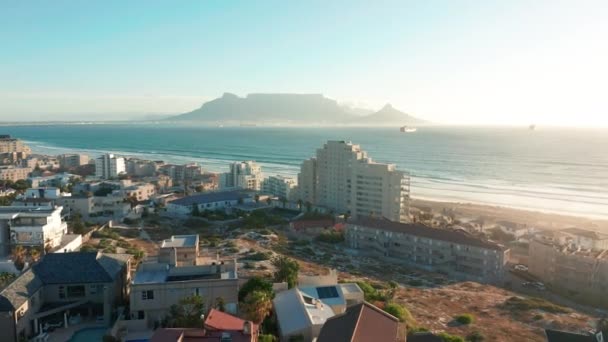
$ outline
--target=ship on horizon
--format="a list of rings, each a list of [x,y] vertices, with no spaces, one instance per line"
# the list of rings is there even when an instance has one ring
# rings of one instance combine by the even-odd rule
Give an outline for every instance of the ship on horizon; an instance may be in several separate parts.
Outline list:
[[[417,128],[413,127],[404,126],[400,127],[400,132],[405,133],[412,133],[417,131]]]

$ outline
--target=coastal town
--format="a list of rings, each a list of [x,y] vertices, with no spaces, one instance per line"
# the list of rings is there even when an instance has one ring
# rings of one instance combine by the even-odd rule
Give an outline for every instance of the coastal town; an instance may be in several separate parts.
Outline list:
[[[392,164],[377,162],[358,144],[347,141],[327,141],[302,162],[297,178],[265,174],[257,161],[248,160],[228,163],[222,173],[211,172],[198,163],[176,164],[108,153],[94,156],[76,153],[56,155],[39,155],[18,138],[0,135],[0,327],[3,341],[70,341],[76,334],[92,341],[261,341],[501,341],[603,341],[608,331],[608,222],[582,218],[463,203],[444,203],[417,199],[410,186],[410,174]]]

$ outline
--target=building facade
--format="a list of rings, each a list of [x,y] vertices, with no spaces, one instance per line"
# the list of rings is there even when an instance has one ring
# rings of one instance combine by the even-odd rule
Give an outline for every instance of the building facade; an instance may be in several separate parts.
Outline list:
[[[29,174],[32,172],[32,168],[26,167],[20,167],[9,165],[0,166],[0,180],[9,181],[15,182],[19,180],[23,180],[27,179]]]
[[[55,247],[61,244],[62,237],[67,233],[67,224],[62,219],[61,213],[63,208],[50,206],[48,207],[32,207],[13,206],[9,207],[0,207],[0,255],[9,255],[11,247],[18,245],[25,246]]]
[[[464,232],[444,229],[431,228],[420,224],[409,224],[393,222],[383,219],[365,218],[347,224],[346,233],[346,241],[349,246],[363,254],[389,262],[403,264],[435,272],[443,273],[456,278],[491,283],[499,283],[503,281],[509,254],[509,250],[500,245],[474,237]]]
[[[262,176],[261,166],[257,165],[254,161],[246,161],[242,162],[235,162],[229,165],[231,171],[221,174],[220,179],[220,189],[228,190],[233,189],[246,189],[258,191],[261,189],[261,184],[263,180],[263,174]]]
[[[378,163],[373,162],[359,146],[346,141],[328,141],[323,147],[317,150],[315,157],[303,162],[298,177],[298,190],[299,200],[330,209],[339,213],[350,213],[353,218],[375,215],[382,216],[392,221],[401,222],[409,222],[409,175],[396,169],[395,165]]]
[[[608,308],[608,272],[608,250],[599,251],[575,249],[543,241],[533,240],[529,246],[529,255],[528,272],[537,277],[548,287],[553,291],[559,292],[591,305]]]
[[[65,169],[71,169],[76,168],[80,166],[88,164],[91,158],[87,155],[81,154],[63,154],[58,156],[58,159],[61,167]]]
[[[31,153],[31,149],[20,139],[13,138],[9,135],[0,135],[0,154],[7,153],[19,153],[23,152],[27,154]]]
[[[95,160],[95,176],[104,179],[110,179],[117,178],[121,174],[125,174],[126,172],[125,160],[121,157],[118,157],[112,154],[104,154]]]
[[[296,181],[291,178],[279,175],[274,176],[270,176],[265,179],[262,184],[262,192],[281,198],[288,199],[292,198],[292,192],[296,185]]]

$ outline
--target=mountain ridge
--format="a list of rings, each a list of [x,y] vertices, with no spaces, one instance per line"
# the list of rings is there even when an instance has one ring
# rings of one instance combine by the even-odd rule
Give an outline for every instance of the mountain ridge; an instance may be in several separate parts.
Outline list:
[[[373,125],[414,124],[424,123],[424,121],[397,110],[388,104],[378,111],[365,110],[341,105],[335,100],[326,97],[321,94],[263,93],[252,93],[243,97],[227,92],[220,97],[206,102],[198,108],[192,111],[174,116],[167,119],[173,121],[188,121],[206,123],[227,123],[231,122],[250,123],[272,123],[315,124]]]

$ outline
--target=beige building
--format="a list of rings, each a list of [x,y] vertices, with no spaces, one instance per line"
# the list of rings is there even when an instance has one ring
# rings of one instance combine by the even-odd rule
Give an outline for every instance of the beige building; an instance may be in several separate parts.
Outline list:
[[[318,149],[315,157],[302,163],[301,170],[298,176],[299,195],[301,200],[342,213],[350,212],[352,218],[376,215],[384,217],[392,221],[401,222],[409,222],[409,175],[396,169],[395,165],[373,162],[359,146],[346,141],[328,141],[322,148]]]
[[[173,266],[196,265],[198,264],[197,260],[199,253],[199,235],[175,235],[168,239],[163,240],[160,247],[158,261],[161,263],[165,263]]]
[[[61,167],[65,169],[70,169],[85,165],[89,163],[90,159],[88,155],[80,154],[64,154],[57,156]]]
[[[238,280],[236,264],[234,260],[218,260],[204,265],[186,266],[172,266],[166,263],[144,263],[140,265],[131,285],[130,307],[132,319],[146,320],[149,327],[161,322],[168,316],[170,307],[186,296],[199,295],[203,297],[207,308],[211,307],[217,298],[222,298],[226,304],[226,311],[233,314],[237,312],[238,294]]]
[[[13,138],[9,135],[0,135],[0,154],[5,153],[14,153],[14,152],[18,153],[23,152],[27,154],[31,153],[31,149],[19,139]]]
[[[529,246],[529,273],[537,277],[553,291],[560,292],[583,302],[597,306],[608,308],[608,255],[608,250],[599,251],[585,250],[578,248],[574,249],[550,243],[533,240]]]
[[[0,180],[6,180],[14,182],[19,180],[23,180],[27,179],[30,172],[32,172],[32,169],[28,167],[18,167],[9,165],[7,166],[0,166]]]
[[[399,263],[435,272],[443,273],[456,278],[492,283],[501,283],[504,277],[505,267],[509,257],[509,250],[500,245],[480,239],[464,232],[444,229],[432,228],[419,224],[410,224],[394,222],[384,219],[363,218],[347,224],[346,235],[346,243],[352,248],[358,250],[360,254],[376,258],[391,263]]]
[[[129,198],[133,197],[140,201],[145,201],[151,199],[156,193],[156,188],[153,184],[149,183],[137,183],[124,187],[121,191],[124,193],[125,197]]]
[[[281,198],[289,200],[292,196],[292,192],[296,184],[295,179],[279,175],[266,177],[262,183],[262,193],[269,194]]]
[[[10,206],[8,207],[0,207],[0,255],[6,255],[10,252],[10,247],[18,245],[25,246],[38,246],[43,247],[47,245],[53,247],[60,245],[62,238],[67,232],[67,224],[61,218],[62,207],[55,207],[51,206],[43,207]]]

